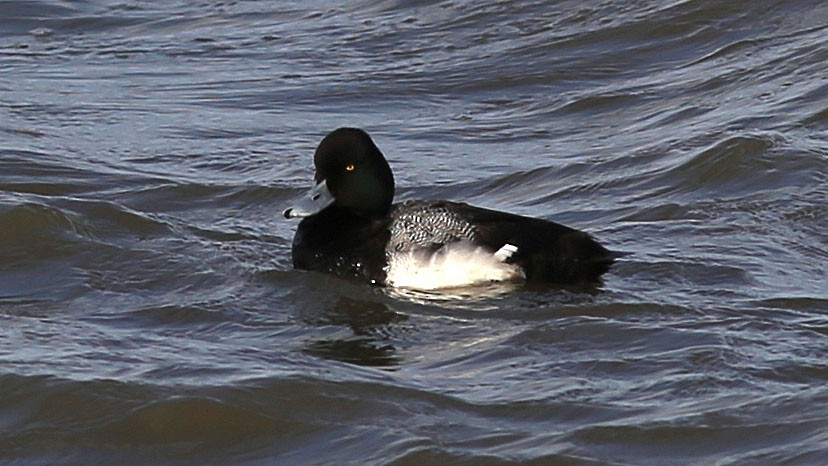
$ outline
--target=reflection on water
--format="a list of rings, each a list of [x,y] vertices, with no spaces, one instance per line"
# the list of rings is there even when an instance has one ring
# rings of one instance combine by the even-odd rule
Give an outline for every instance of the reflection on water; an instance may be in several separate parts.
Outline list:
[[[390,368],[399,365],[402,361],[393,345],[378,338],[355,337],[351,339],[330,339],[313,341],[308,344],[304,351],[311,355],[326,359],[365,366],[383,367]]]
[[[329,338],[311,341],[305,349],[306,353],[327,359],[367,366],[392,367],[401,362],[391,341],[389,326],[406,320],[406,316],[391,309],[384,303],[340,297],[334,305],[324,311],[316,324],[325,325],[347,326],[353,334],[349,336]]]
[[[451,288],[443,288],[432,290],[422,290],[403,288],[387,288],[383,291],[390,297],[424,305],[443,306],[450,308],[465,308],[471,310],[490,310],[495,308],[497,304],[493,300],[520,289],[525,285],[512,282],[495,282],[471,287]]]

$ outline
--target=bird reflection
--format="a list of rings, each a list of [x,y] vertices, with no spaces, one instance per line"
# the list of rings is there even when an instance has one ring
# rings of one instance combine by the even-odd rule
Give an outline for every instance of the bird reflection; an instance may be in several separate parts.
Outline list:
[[[396,350],[392,344],[376,340],[361,338],[355,339],[341,339],[319,340],[311,342],[305,349],[306,353],[325,359],[349,363],[362,366],[379,367],[392,369],[402,363],[402,358],[397,355]]]
[[[380,302],[359,300],[345,297],[341,297],[333,307],[325,312],[320,322],[329,325],[345,325],[353,331],[353,337],[315,340],[309,343],[304,352],[322,358],[366,366],[392,368],[399,365],[402,361],[391,341],[392,332],[389,326],[405,320],[406,316],[397,312]]]

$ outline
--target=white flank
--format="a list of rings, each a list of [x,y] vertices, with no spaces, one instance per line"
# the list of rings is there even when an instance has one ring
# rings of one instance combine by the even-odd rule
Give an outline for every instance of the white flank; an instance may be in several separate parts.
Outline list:
[[[459,242],[447,245],[433,253],[418,251],[394,254],[391,258],[387,270],[386,283],[392,286],[411,289],[428,290],[459,287],[494,282],[509,281],[523,279],[524,275],[518,266],[503,262],[518,249],[507,244],[494,254],[490,250],[475,246],[467,242]]]

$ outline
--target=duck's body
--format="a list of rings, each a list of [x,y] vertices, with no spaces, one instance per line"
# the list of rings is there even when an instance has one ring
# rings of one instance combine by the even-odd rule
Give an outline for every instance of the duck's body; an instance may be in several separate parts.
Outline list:
[[[293,242],[293,263],[296,268],[319,271],[361,279],[376,284],[421,289],[464,286],[494,281],[522,281],[567,284],[596,283],[608,269],[616,256],[585,233],[553,222],[446,201],[409,201],[393,205],[393,176],[384,157],[364,130],[341,128],[326,136],[314,156],[317,184],[303,204],[285,211],[286,217],[303,217]]]

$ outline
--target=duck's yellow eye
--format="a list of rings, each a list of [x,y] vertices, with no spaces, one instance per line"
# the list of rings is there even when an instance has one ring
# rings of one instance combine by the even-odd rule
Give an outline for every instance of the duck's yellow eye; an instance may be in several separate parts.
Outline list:
[[[355,165],[351,163],[346,165],[345,168],[346,171],[351,172],[355,170]]]

